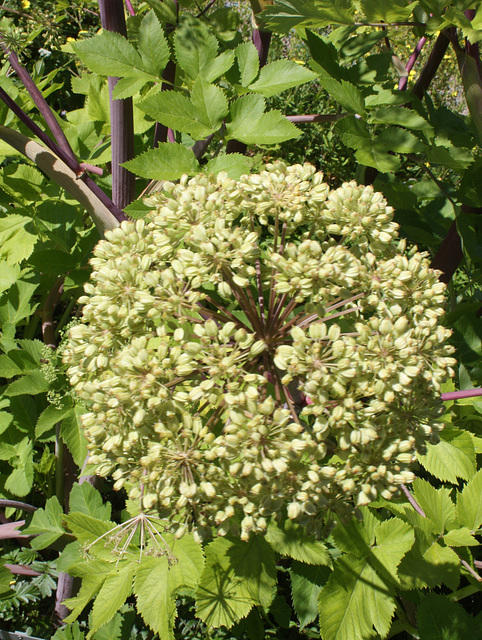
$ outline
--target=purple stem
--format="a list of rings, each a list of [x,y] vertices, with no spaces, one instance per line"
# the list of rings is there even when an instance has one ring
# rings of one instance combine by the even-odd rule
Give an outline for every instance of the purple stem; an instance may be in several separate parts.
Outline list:
[[[135,199],[135,175],[120,165],[131,159],[134,155],[134,138],[133,107],[132,98],[116,100],[112,99],[112,93],[118,81],[117,77],[108,77],[110,101],[111,123],[112,171],[112,197],[114,204],[122,210]],[[99,0],[99,5],[102,27],[109,31],[115,32],[127,37],[126,25],[124,11],[124,5],[122,0]]]
[[[126,6],[131,16],[135,16],[135,11],[132,5],[131,0],[125,0]]]
[[[0,508],[11,508],[20,509],[27,512],[33,512],[37,510],[37,507],[20,501],[4,499],[0,499]]]
[[[482,396],[482,388],[477,388],[475,389],[470,389],[445,393],[441,394],[442,401],[446,401],[462,399],[473,397],[477,397]]]
[[[418,42],[406,65],[405,69],[408,74],[404,77],[400,78],[399,83],[399,90],[406,90],[408,82],[408,77],[416,61],[419,56],[424,45],[426,41],[426,37],[424,35]]]
[[[78,174],[78,162],[74,153],[66,137],[47,102],[27,71],[20,63],[17,55],[6,46],[2,38],[0,38],[0,45],[9,56],[9,63],[15,71],[22,82],[39,111],[45,120],[57,143],[64,153],[66,157],[70,157],[71,161],[76,165],[77,169],[72,169]]]
[[[423,510],[407,488],[405,484],[401,484],[401,488],[402,490],[405,494],[408,500],[418,514],[419,513],[423,518],[424,516],[425,519],[426,515]]]
[[[428,59],[424,67],[411,92],[412,94],[421,99],[428,88],[443,59],[449,45],[450,41],[448,36],[452,35],[452,31],[450,28],[439,33]]]

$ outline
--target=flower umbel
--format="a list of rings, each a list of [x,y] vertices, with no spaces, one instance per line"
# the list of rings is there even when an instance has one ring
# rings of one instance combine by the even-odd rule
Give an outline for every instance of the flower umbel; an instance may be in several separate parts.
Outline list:
[[[89,442],[90,459],[100,475],[112,475],[117,489],[124,487],[146,509],[171,522],[178,535],[193,529],[203,538],[214,527],[219,534],[236,533],[246,540],[252,532],[265,532],[269,518],[287,517],[318,533],[330,512],[345,513],[382,495],[387,498],[414,477],[409,468],[416,452],[442,428],[440,387],[452,373],[452,348],[445,343],[450,332],[439,324],[445,292],[425,255],[397,240],[397,226],[382,195],[352,182],[332,192],[312,165],[287,166],[280,162],[268,165],[262,173],[231,181],[226,175],[183,177],[179,184],[165,183],[162,192],[147,200],[154,210],[148,219],[123,223],[96,246],[91,281],[85,288],[83,323],[72,328],[64,354],[71,383],[89,410],[81,419]]]

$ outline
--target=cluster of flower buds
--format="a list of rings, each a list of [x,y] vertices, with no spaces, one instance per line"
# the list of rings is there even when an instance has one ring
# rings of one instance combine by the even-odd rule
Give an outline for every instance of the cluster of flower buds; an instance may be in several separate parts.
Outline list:
[[[126,488],[131,499],[139,499],[143,509],[169,521],[179,536],[190,529],[203,539],[214,531],[249,537],[252,532],[264,532],[270,519],[289,518],[317,534],[331,513],[346,513],[381,496],[388,499],[413,477],[409,464],[442,427],[440,387],[453,373],[452,349],[446,342],[450,332],[440,324],[445,292],[425,255],[399,241],[392,210],[380,194],[352,182],[332,191],[312,165],[287,166],[280,162],[266,166],[263,172],[233,180],[226,175],[185,177],[177,184],[164,182],[163,191],[147,200],[153,211],[146,219],[123,223],[96,246],[92,262],[93,274],[80,301],[83,306],[82,323],[72,328],[63,353],[72,387],[87,409],[81,420],[89,443],[89,460],[101,475],[113,475],[116,489]]]

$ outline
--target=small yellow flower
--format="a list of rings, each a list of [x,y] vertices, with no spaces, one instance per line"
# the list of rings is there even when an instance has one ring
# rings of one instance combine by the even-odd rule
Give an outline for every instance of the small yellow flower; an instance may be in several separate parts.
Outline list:
[[[28,0],[21,0],[21,4],[23,9],[27,9],[31,6],[31,2]]]

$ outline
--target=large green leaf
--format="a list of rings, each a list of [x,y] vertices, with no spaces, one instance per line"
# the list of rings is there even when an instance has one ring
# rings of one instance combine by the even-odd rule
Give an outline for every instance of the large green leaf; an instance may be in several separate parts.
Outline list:
[[[332,78],[322,78],[320,82],[325,90],[330,94],[335,101],[339,102],[342,107],[348,111],[363,116],[365,113],[365,106],[363,97],[360,91],[352,84],[344,80],[338,81]]]
[[[417,534],[413,548],[403,557],[398,569],[398,577],[404,590],[420,589],[426,587],[433,588],[445,584],[453,590],[457,589],[460,578],[460,560],[454,551],[448,547],[441,545],[439,541],[433,539],[428,544],[425,536]]]
[[[467,527],[471,531],[477,531],[482,525],[482,470],[481,468],[467,484],[464,488],[462,492],[458,493],[457,500],[457,511],[460,524]]]
[[[6,267],[19,263],[30,256],[37,241],[37,236],[27,231],[25,227],[31,223],[31,219],[25,216],[14,214],[10,214],[0,218],[0,260],[5,262]],[[4,271],[4,277],[10,272]]]
[[[420,640],[466,640],[473,637],[475,629],[474,621],[466,612],[462,606],[452,600],[449,597],[438,594],[432,593],[423,597],[418,607],[417,614],[418,629],[420,636]]]
[[[73,43],[72,48],[86,66],[95,73],[118,77],[144,78],[149,81],[158,79],[145,69],[143,60],[137,51],[121,34],[103,29],[101,34],[89,39]]]
[[[16,457],[9,459],[14,468],[5,483],[5,489],[15,495],[20,497],[24,497],[31,491],[34,477],[33,457],[33,441],[27,437],[15,446]]]
[[[326,585],[322,588],[319,598],[320,628],[323,640],[351,640],[371,637],[374,633],[374,628],[383,638],[387,635],[390,628],[392,618],[395,608],[395,599],[390,587],[382,580],[369,563],[367,559],[359,559],[354,556],[346,555],[338,559],[335,568]]]
[[[22,376],[10,384],[7,388],[4,393],[7,396],[31,395],[35,395],[46,392],[49,388],[49,384],[40,370],[34,370]]]
[[[75,567],[69,567],[70,574],[74,576],[82,577],[82,582],[81,587],[77,595],[71,598],[62,601],[72,612],[64,619],[64,623],[72,623],[95,596],[101,587],[103,583],[112,570],[112,565],[96,560],[87,562],[84,561]]]
[[[116,614],[132,591],[132,584],[135,567],[132,563],[128,563],[119,570],[107,576],[100,589],[94,602],[91,614],[91,623],[89,633],[87,638],[91,638],[96,631],[103,625],[110,621],[112,617]]]
[[[405,21],[409,19],[417,2],[411,2],[407,4],[406,0],[390,0],[390,3],[385,0],[361,0],[360,6],[368,21],[373,22],[384,21],[388,23],[393,22]]]
[[[294,559],[307,564],[322,565],[326,565],[331,566],[332,561],[327,549],[324,544],[309,537],[301,526],[295,524],[288,520],[283,523],[276,524],[273,520],[269,525],[266,539],[277,553],[288,556]]]
[[[30,543],[33,548],[39,550],[49,546],[65,533],[62,524],[63,511],[57,497],[53,496],[46,501],[45,509],[38,509],[34,514],[29,527],[21,532],[27,535],[33,535],[37,536]]]
[[[83,513],[99,520],[109,520],[111,516],[111,506],[108,502],[103,503],[101,494],[88,482],[84,482],[81,484],[75,483],[72,488],[69,497],[69,508],[70,512],[76,512]]]
[[[161,24],[152,10],[143,17],[138,33],[137,48],[142,60],[143,69],[152,75],[160,78],[169,60],[170,54],[169,47]]]
[[[288,60],[279,60],[270,63],[263,67],[256,81],[248,86],[248,90],[261,94],[266,97],[270,97],[280,93],[288,89],[313,80],[317,77],[317,74],[303,66],[298,65],[296,62]]]
[[[441,441],[436,445],[427,444],[427,454],[417,454],[417,459],[426,470],[440,480],[458,484],[460,478],[468,481],[475,473],[476,469],[475,452],[473,437],[469,432],[450,427],[446,427],[440,434]]]
[[[274,596],[276,580],[276,569],[273,552],[262,536],[255,536],[248,542],[218,538],[206,547],[206,564],[197,589],[196,608],[198,616],[210,627],[225,626],[229,628],[241,618],[246,616],[254,605],[262,605],[267,611]]]
[[[385,106],[371,112],[370,116],[371,122],[402,126],[411,129],[424,131],[428,133],[432,132],[432,128],[428,122],[416,112],[410,109],[394,106]]]
[[[170,570],[169,564],[166,557],[144,557],[136,571],[134,589],[137,602],[137,608],[147,625],[164,640],[174,639],[173,627],[176,616],[176,606],[175,601],[176,589],[180,586]]]
[[[457,517],[455,505],[450,496],[451,490],[443,487],[437,489],[428,482],[418,478],[413,482],[414,495],[416,500],[419,504],[428,518],[434,522],[437,528],[437,533],[442,534],[457,526]]]
[[[352,24],[354,10],[352,0],[277,0],[276,4],[269,6],[261,13],[256,16],[257,22],[269,30],[281,33],[286,33],[294,27],[307,27],[321,28],[333,24]]]
[[[45,433],[51,429],[57,424],[61,422],[66,416],[73,412],[73,408],[71,402],[63,406],[49,405],[38,418],[35,428],[35,434],[36,438],[40,438]]]
[[[149,150],[122,165],[137,175],[146,178],[156,180],[176,180],[186,173],[192,175],[199,173],[200,167],[192,151],[180,144],[174,143],[161,143],[157,148]]]
[[[235,53],[240,74],[240,82],[241,86],[246,87],[252,82],[254,81],[258,74],[259,70],[259,56],[255,46],[252,42],[246,42],[241,44],[236,48]]]
[[[84,413],[84,409],[77,405],[72,411],[67,414],[62,421],[60,432],[61,437],[68,448],[76,465],[81,469],[87,457],[87,442],[80,420],[81,415]]]
[[[300,630],[315,620],[318,615],[318,599],[321,589],[327,581],[331,572],[327,566],[319,565],[310,565],[293,561],[290,572],[291,578],[291,590],[293,606],[300,623]]]
[[[219,128],[223,120],[228,114],[228,103],[221,88],[211,84],[202,78],[199,78],[193,85],[191,93],[191,101],[200,121],[205,125],[209,133],[213,132]]]
[[[231,153],[229,154],[219,155],[209,160],[203,170],[207,173],[211,173],[216,174],[222,171],[225,171],[229,177],[238,180],[243,175],[250,173],[252,163],[249,157],[236,153]]]
[[[174,44],[176,59],[179,66],[191,79],[195,80],[201,76],[206,78],[210,67],[217,56],[218,48],[218,42],[207,26],[200,20],[190,15],[185,15],[180,25],[176,30],[174,38]]]
[[[248,94],[235,101],[230,108],[231,121],[226,126],[226,139],[235,139],[246,144],[271,145],[301,136],[301,132],[276,109],[265,113],[265,102],[263,96],[252,94]]]

